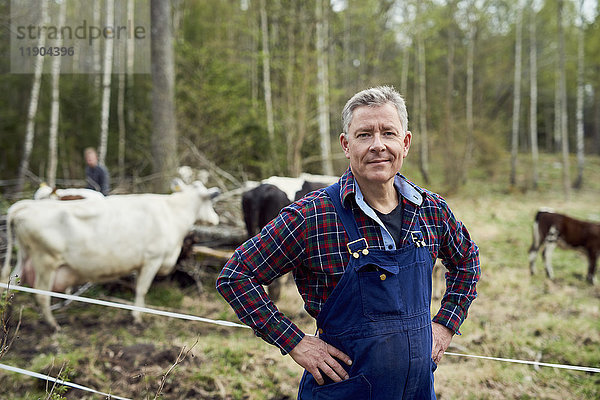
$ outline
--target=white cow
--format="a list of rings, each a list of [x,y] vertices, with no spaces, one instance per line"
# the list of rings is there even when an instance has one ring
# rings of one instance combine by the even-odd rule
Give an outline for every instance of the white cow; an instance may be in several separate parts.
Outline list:
[[[220,219],[212,207],[212,199],[219,189],[207,189],[198,181],[171,195],[148,194],[118,195],[109,196],[102,200],[89,199],[57,202],[28,200],[19,201],[8,209],[7,224],[9,243],[1,280],[7,282],[10,272],[10,257],[12,245],[12,228],[19,250],[18,268],[23,265],[23,278],[33,281],[32,286],[39,289],[61,291],[77,283],[106,281],[137,272],[135,305],[143,308],[145,296],[156,274],[163,275],[171,272],[177,260],[185,236],[192,228],[196,221],[217,225]],[[42,295],[37,295],[45,320],[55,328],[59,328],[50,310],[50,297]],[[141,313],[133,311],[135,322],[141,322]]]

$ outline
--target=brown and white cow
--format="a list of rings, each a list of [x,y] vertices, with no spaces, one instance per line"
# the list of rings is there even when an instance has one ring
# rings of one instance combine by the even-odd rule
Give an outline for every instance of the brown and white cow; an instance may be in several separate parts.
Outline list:
[[[104,199],[105,196],[100,192],[91,189],[83,188],[53,188],[42,182],[34,194],[34,200],[42,200],[46,199],[61,200],[72,200],[96,198],[97,199]]]
[[[541,209],[535,216],[533,227],[533,241],[529,251],[530,271],[532,275],[535,273],[535,264],[538,251],[543,250],[543,257],[547,275],[551,280],[554,276],[551,259],[552,254],[557,245],[562,248],[572,248],[581,250],[587,255],[589,263],[587,281],[594,285],[595,281],[595,273],[598,255],[600,254],[600,223],[591,222],[579,220],[565,215],[556,213],[546,209]]]
[[[151,194],[113,195],[101,200],[89,199],[70,201],[48,201],[22,200],[9,207],[7,219],[8,249],[0,280],[6,282],[10,276],[11,229],[14,233],[18,250],[17,270],[22,266],[24,280],[33,287],[45,290],[62,291],[71,286],[87,282],[104,282],[137,272],[135,305],[143,308],[145,296],[155,276],[169,274],[174,267],[181,250],[183,239],[197,221],[216,225],[220,219],[211,206],[215,191],[204,187],[199,181],[171,195]],[[43,295],[36,295],[45,319],[52,327],[59,328],[50,310],[50,297]],[[133,311],[135,321],[141,321],[141,313]]]

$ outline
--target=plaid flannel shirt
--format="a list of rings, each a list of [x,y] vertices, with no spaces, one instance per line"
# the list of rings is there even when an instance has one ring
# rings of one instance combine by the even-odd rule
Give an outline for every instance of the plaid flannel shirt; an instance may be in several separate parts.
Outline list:
[[[299,292],[305,303],[304,307],[309,314],[316,318],[325,302],[343,275],[350,256],[346,246],[348,238],[332,203],[323,188],[311,193],[287,207],[257,235],[240,246],[224,267],[217,279],[217,289],[232,307],[241,321],[251,327],[256,335],[277,346],[286,355],[305,335],[288,317],[281,313],[267,295],[262,285],[267,285],[280,276],[292,271]],[[446,276],[446,292],[442,299],[440,309],[432,320],[447,327],[456,333],[467,315],[468,308],[477,295],[476,284],[480,275],[479,251],[463,224],[457,220],[443,198],[436,194],[419,188],[398,173],[396,183],[402,181],[404,186],[418,192],[423,200],[419,208],[419,214],[421,229],[433,262],[439,257],[448,269]],[[378,222],[366,215],[357,203],[356,195],[360,192],[349,168],[340,180],[342,202],[346,207],[351,206],[361,234],[365,237],[370,248],[384,249],[389,240],[384,241],[384,230]],[[412,242],[409,235],[403,233],[403,243],[399,243],[399,248]],[[403,203],[409,202],[405,194],[401,193]],[[408,219],[407,224],[415,224]]]

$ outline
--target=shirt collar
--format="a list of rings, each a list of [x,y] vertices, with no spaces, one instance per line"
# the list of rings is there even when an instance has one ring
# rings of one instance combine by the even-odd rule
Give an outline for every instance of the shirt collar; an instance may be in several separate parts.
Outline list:
[[[420,206],[423,202],[425,191],[411,182],[405,177],[399,173],[397,173],[394,180],[394,185],[399,194],[408,201],[416,206]],[[342,202],[342,204],[345,204],[351,194],[355,196],[361,192],[349,167],[340,179],[340,191]]]

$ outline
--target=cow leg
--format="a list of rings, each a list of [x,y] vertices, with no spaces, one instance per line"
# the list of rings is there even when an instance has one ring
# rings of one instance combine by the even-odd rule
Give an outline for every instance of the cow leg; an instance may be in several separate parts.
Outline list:
[[[36,274],[34,287],[43,290],[50,291],[52,288],[52,284],[54,280],[55,273],[55,269],[51,267],[47,268],[39,268]],[[57,330],[61,329],[52,314],[50,307],[51,300],[50,296],[40,294],[36,294],[36,299],[41,308],[43,317],[49,325]],[[36,265],[40,266],[44,265],[48,266],[50,264],[44,264],[41,259],[33,259],[34,266]]]
[[[532,246],[529,251],[529,265],[530,273],[531,275],[535,275],[536,269],[535,265],[538,252],[539,248],[534,248],[532,243]]]
[[[597,263],[598,254],[596,252],[590,251],[588,252],[589,266],[588,271],[587,280],[590,284],[595,285],[595,275]]]
[[[535,265],[538,253],[540,249],[540,240],[539,225],[536,219],[533,224],[532,233],[533,238],[532,239],[532,243],[529,249],[529,261],[530,275],[534,275],[536,271]]]
[[[158,270],[160,269],[161,261],[153,261],[155,262],[146,263],[141,269],[138,274],[136,282],[136,291],[135,306],[140,307],[145,307],[145,296],[156,275]],[[141,323],[142,319],[141,312],[133,310],[132,313],[135,323]]]
[[[554,273],[553,275],[552,258],[552,254],[554,250],[556,247],[556,242],[547,242],[544,251],[543,250],[543,255],[545,266],[547,276],[549,279],[553,279]]]

